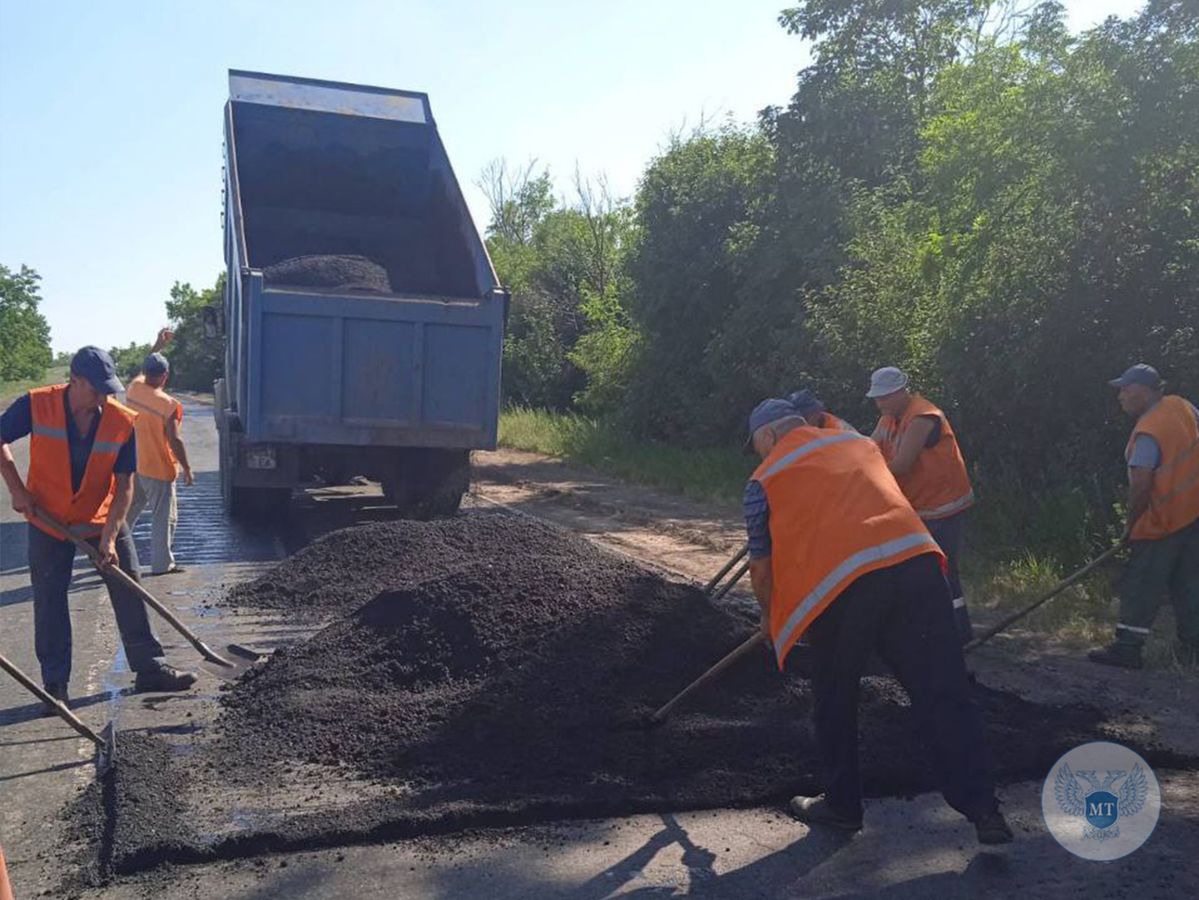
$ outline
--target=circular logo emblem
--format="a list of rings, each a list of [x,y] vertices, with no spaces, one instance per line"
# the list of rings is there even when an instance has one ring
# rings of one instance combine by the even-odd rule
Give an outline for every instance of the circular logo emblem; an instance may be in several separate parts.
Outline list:
[[[1109,742],[1093,742],[1078,746],[1061,757],[1050,770],[1042,788],[1042,810],[1047,827],[1059,844],[1071,853],[1088,860],[1109,861],[1123,857],[1140,848],[1154,831],[1159,817],[1161,802],[1160,788],[1152,769],[1137,753],[1121,745]]]

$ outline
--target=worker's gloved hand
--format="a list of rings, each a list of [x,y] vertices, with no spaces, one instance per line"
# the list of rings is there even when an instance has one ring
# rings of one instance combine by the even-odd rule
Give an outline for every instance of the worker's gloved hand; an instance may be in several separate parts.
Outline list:
[[[186,486],[190,486],[194,485],[194,480],[193,473],[190,467],[188,467],[183,469],[183,473],[184,483]]]

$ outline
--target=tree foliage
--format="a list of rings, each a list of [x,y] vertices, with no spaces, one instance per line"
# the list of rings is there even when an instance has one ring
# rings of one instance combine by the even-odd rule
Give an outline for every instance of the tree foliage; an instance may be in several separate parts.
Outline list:
[[[171,288],[170,299],[166,301],[166,310],[176,339],[165,351],[171,361],[171,385],[178,388],[207,392],[212,390],[214,381],[221,376],[224,365],[224,339],[220,336],[208,337],[204,332],[203,313],[206,306],[222,304],[225,276],[223,272],[211,288],[197,290],[188,283],[176,282]]]
[[[15,272],[0,264],[0,380],[11,381],[40,379],[52,360],[49,326],[38,308],[41,300],[38,283],[40,278],[34,270],[24,265]]]

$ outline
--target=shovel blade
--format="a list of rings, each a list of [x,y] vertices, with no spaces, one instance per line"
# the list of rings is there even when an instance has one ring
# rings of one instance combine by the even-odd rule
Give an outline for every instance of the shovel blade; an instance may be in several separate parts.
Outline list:
[[[110,719],[100,734],[104,744],[97,746],[95,763],[98,777],[102,777],[108,773],[115,763],[116,747],[116,734],[114,722]]]

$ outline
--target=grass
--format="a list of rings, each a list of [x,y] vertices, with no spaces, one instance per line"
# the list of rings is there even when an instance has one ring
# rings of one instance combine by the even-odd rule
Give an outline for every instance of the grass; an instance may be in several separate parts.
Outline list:
[[[732,503],[739,502],[746,479],[753,467],[753,460],[734,449],[687,449],[661,443],[636,440],[612,423],[572,413],[553,413],[542,410],[517,407],[506,410],[500,418],[499,441],[501,446],[540,453],[584,464],[628,482],[656,488],[696,499]]]
[[[1014,479],[1004,483],[991,483],[968,521],[962,567],[968,600],[979,621],[992,621],[1027,605],[1115,541],[1114,517],[1102,497],[1093,497],[1076,488],[1034,490]],[[587,465],[627,482],[649,486],[701,500],[737,503],[754,462],[735,449],[690,449],[637,440],[612,423],[575,414],[512,407],[501,415],[499,437],[501,446],[536,452]],[[1114,583],[1119,564],[1103,567],[1045,604],[1015,627],[1050,636],[1079,651],[1108,643],[1113,637],[1118,603]],[[1156,668],[1181,668],[1173,652],[1173,618],[1166,602],[1145,650],[1148,664]]]
[[[0,403],[5,407],[14,399],[33,388],[66,382],[68,366],[51,366],[42,378],[19,381],[0,381]]]

